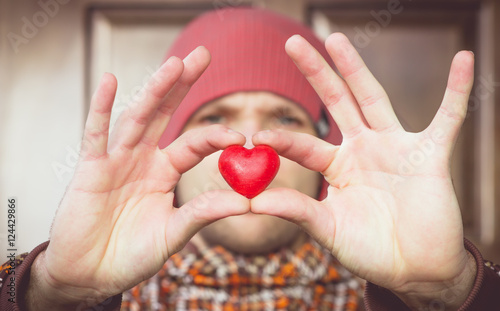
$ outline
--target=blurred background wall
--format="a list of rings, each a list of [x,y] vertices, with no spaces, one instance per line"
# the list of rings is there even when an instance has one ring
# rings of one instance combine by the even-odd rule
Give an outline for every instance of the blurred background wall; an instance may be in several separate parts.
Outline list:
[[[15,1],[0,0],[0,185],[0,261],[5,262],[8,248],[7,206],[9,197],[17,197],[16,248],[18,253],[28,251],[48,238],[51,222],[74,169],[90,97],[101,75],[106,71],[114,73],[118,78],[119,86],[112,119],[125,109],[129,100],[159,65],[165,52],[179,31],[193,18],[204,11],[246,5],[264,7],[286,14],[311,26],[322,39],[335,31],[344,32],[358,49],[368,66],[386,89],[406,130],[417,132],[423,130],[435,114],[442,98],[451,61],[455,53],[460,49],[474,50],[476,57],[476,82],[469,104],[469,113],[455,151],[452,168],[454,181],[461,205],[466,236],[478,245],[485,257],[500,261],[500,117],[500,4],[491,0],[436,0],[432,1],[402,0],[254,0],[164,0],[136,1],[128,0],[61,0]]]

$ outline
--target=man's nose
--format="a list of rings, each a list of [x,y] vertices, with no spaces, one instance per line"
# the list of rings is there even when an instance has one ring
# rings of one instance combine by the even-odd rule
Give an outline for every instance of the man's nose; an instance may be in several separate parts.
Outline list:
[[[245,136],[246,140],[246,142],[244,146],[245,148],[250,149],[254,147],[254,146],[252,142],[252,136],[256,133],[264,129],[262,127],[260,124],[257,120],[246,120],[241,126],[240,132]]]

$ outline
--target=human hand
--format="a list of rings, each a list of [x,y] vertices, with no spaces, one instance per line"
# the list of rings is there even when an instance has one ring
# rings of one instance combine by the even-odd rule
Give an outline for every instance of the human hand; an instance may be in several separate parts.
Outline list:
[[[432,299],[432,295],[458,284],[467,296],[474,279],[474,262],[464,247],[461,215],[450,174],[450,157],[462,123],[466,114],[468,98],[473,82],[473,54],[464,51],[457,54],[453,61],[447,87],[442,104],[430,125],[420,133],[405,132],[395,114],[384,90],[371,74],[354,48],[343,34],[332,34],[324,44],[343,78],[339,77],[313,47],[300,36],[291,36],[286,45],[286,51],[322,99],[343,134],[343,143],[338,147],[310,135],[281,131],[258,132],[253,138],[253,144],[269,144],[281,155],[297,162],[305,167],[322,173],[329,184],[327,197],[320,202],[291,189],[269,189],[251,201],[251,212],[279,216],[300,225],[335,256],[347,268],[356,275],[393,291],[409,305],[417,307],[423,300]],[[432,151],[407,173],[400,164],[423,146],[430,146]]]
[[[198,47],[182,61],[175,57],[170,58],[153,76],[142,91],[144,95],[131,105],[119,118],[108,140],[110,116],[117,85],[116,79],[110,74],[105,74],[92,100],[84,134],[80,158],[73,178],[58,209],[51,231],[49,247],[37,259],[37,276],[42,285],[45,299],[52,299],[48,304],[69,306],[82,302],[92,305],[124,291],[155,274],[170,256],[181,249],[198,230],[213,221],[231,215],[245,214],[249,209],[248,200],[231,191],[219,190],[194,199],[179,208],[174,208],[174,189],[181,175],[201,161],[205,156],[234,144],[245,144],[244,136],[219,125],[188,131],[163,150],[158,148],[158,142],[166,127],[170,117],[189,89],[210,63],[210,54],[204,47]]]

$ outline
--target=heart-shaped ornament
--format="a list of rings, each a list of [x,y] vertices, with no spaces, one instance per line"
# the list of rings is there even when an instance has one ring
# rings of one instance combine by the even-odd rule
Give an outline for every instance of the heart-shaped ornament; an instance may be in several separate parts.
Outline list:
[[[238,145],[234,145],[225,149],[220,156],[218,165],[221,174],[228,184],[237,192],[250,199],[254,197],[266,189],[276,175],[279,169],[280,163],[279,157],[275,150],[268,146],[264,145],[257,146],[251,149],[247,149]]]

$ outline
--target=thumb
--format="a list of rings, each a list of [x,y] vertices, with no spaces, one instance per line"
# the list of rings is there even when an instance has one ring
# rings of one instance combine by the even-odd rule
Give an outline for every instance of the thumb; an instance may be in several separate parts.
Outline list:
[[[250,200],[231,190],[215,190],[202,193],[175,210],[166,228],[165,237],[167,242],[168,252],[169,256],[182,249],[187,242],[200,230],[211,223],[220,219],[231,216],[241,215],[250,211]]]
[[[294,223],[298,225],[310,235],[325,248],[332,250],[335,228],[334,218],[331,209],[322,202],[320,202],[300,192],[293,189],[283,188],[273,188],[265,191],[251,200],[251,211],[256,214],[264,214],[279,217]]]

